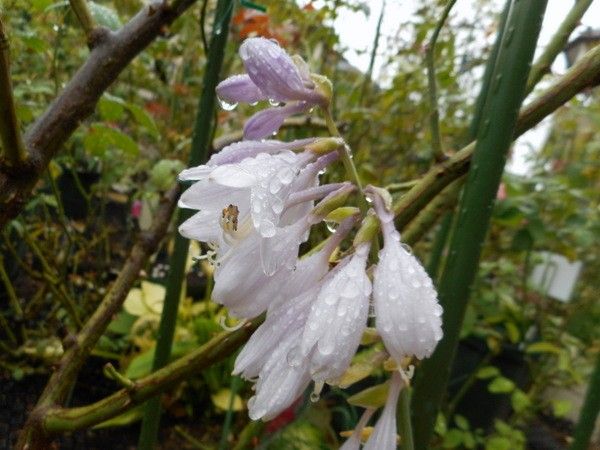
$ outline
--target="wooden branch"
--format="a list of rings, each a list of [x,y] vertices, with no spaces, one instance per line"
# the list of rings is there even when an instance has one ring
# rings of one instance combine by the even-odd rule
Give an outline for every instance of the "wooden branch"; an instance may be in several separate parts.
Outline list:
[[[151,398],[204,369],[223,360],[235,352],[250,336],[263,320],[261,317],[249,322],[239,329],[233,332],[225,332],[215,337],[198,349],[194,351],[148,376],[134,382],[132,387],[123,389],[110,396],[89,405],[73,408],[53,408],[48,410],[43,420],[42,428],[44,433],[52,434],[86,428],[100,423],[114,417]]]
[[[550,71],[550,67],[560,52],[564,50],[569,38],[573,31],[579,24],[581,19],[590,6],[593,0],[577,0],[542,53],[534,63],[529,73],[526,91],[527,96],[543,76]]]
[[[93,34],[95,27],[94,21],[91,13],[85,0],[69,0],[71,7],[83,29],[85,33],[90,47],[93,45]]]
[[[18,448],[24,448],[28,445],[30,450],[36,448],[47,448],[44,434],[39,432],[39,422],[48,409],[64,402],[67,395],[75,381],[80,369],[107,327],[112,318],[118,311],[148,258],[156,249],[167,231],[180,192],[179,185],[165,194],[156,212],[154,221],[150,230],[141,233],[129,256],[114,283],[94,313],[81,330],[77,336],[70,336],[66,338],[64,344],[65,352],[56,370],[52,375],[22,432],[19,441]]]
[[[18,122],[13,94],[10,72],[10,60],[8,39],[5,33],[4,26],[0,18],[0,141],[6,160],[6,164],[12,169],[21,166],[26,159],[25,145],[23,141]]]
[[[571,69],[531,103],[521,110],[516,126],[515,139],[536,125],[577,94],[600,83],[600,45],[597,45],[583,56]],[[422,177],[420,181],[394,204],[397,225],[400,230],[405,226],[440,192],[453,181],[467,173],[475,142],[472,142],[443,162],[434,166]]]
[[[100,27],[95,29],[92,49],[87,60],[74,76],[61,93],[32,125],[25,135],[25,146],[29,151],[31,163],[20,171],[11,171],[0,166],[0,230],[10,220],[18,215],[32,195],[32,191],[51,160],[83,120],[93,113],[97,103],[104,92],[118,77],[125,67],[178,17],[196,1],[194,0],[181,0],[170,3],[159,1],[146,6],[116,33]]]

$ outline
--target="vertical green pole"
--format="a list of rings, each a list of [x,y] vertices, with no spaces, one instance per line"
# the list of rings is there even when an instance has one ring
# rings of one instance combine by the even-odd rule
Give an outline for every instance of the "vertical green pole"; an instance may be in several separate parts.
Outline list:
[[[216,96],[215,89],[218,82],[223,61],[233,7],[234,0],[219,0],[217,5],[210,46],[208,52],[203,82],[203,89],[201,94],[195,123],[189,162],[190,166],[198,165],[207,159],[213,121]],[[174,251],[171,257],[164,305],[159,327],[153,365],[153,372],[167,364],[170,356],[182,286],[185,275],[185,267],[188,254],[188,240],[177,233],[175,237]],[[160,399],[158,396],[147,402],[145,409],[139,440],[138,449],[143,450],[150,450],[154,448],[157,439],[161,416]],[[179,210],[177,216],[177,226],[192,215],[187,211]]]
[[[489,87],[494,70],[496,66],[496,62],[501,42],[512,0],[506,0],[505,5],[499,19],[497,32],[495,42],[488,58],[482,79],[482,84],[479,95],[476,102],[474,112],[469,131],[469,141],[475,140],[479,126]],[[427,267],[427,271],[431,278],[436,281],[441,262],[444,249],[448,239],[451,234],[452,224],[454,220],[454,211],[448,211],[441,220],[441,224],[435,238]]]
[[[600,353],[597,357],[595,368],[590,380],[587,391],[586,397],[574,434],[574,439],[569,450],[586,450],[589,446],[590,441],[600,409]]]
[[[519,108],[523,100],[528,75],[547,2],[543,0],[515,0],[509,11],[506,28],[499,51],[477,134],[477,141],[467,180],[458,210],[456,226],[450,242],[448,259],[439,283],[439,295],[444,311],[444,336],[431,358],[422,363],[415,385],[413,408],[415,428],[415,446],[418,450],[427,448],[433,433],[434,424],[444,396],[472,284],[478,269],[480,255],[488,228],[494,201],[514,132]]]

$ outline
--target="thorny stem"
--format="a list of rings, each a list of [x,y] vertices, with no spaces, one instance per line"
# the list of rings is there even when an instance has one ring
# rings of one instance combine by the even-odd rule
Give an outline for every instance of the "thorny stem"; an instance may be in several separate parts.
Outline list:
[[[14,167],[21,165],[26,159],[26,151],[22,136],[19,127],[14,100],[12,85],[10,74],[10,60],[8,39],[5,33],[4,26],[0,18],[0,141],[8,164]]]
[[[434,158],[438,162],[443,161],[446,157],[442,146],[440,129],[439,124],[439,112],[437,100],[437,89],[435,65],[435,46],[440,32],[452,8],[457,0],[449,0],[444,9],[440,18],[426,47],[426,61],[430,110],[430,123],[431,141]]]

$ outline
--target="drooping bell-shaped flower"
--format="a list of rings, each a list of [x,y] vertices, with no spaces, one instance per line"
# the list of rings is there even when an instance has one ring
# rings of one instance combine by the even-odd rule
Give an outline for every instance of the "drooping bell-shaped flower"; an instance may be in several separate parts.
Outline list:
[[[362,450],[395,450],[397,446],[396,421],[396,411],[400,392],[404,385],[404,381],[398,372],[394,372],[391,377],[390,384],[385,406],[377,422],[371,435]]]
[[[315,300],[321,288],[327,281],[328,262],[330,255],[352,228],[356,220],[353,216],[343,221],[336,231],[319,251],[299,261],[296,270],[289,275],[288,283],[284,285],[277,283],[272,285],[290,296],[284,295],[269,306],[265,321],[254,333],[236,359],[233,373],[248,379],[258,378],[256,385],[256,396],[249,404],[251,417],[268,419],[275,416],[282,410],[291,405],[307,386],[311,379],[308,357],[302,353],[299,343],[311,312],[311,305]],[[299,293],[293,297],[293,292]]]
[[[302,330],[298,329],[285,334],[268,357],[265,365],[261,368],[258,380],[255,386],[256,394],[248,400],[249,415],[252,420],[270,420],[287,408],[302,394],[310,382],[310,375],[306,366],[298,365],[290,365],[287,360],[287,356],[297,343]]]
[[[377,214],[380,220],[384,241],[384,246],[379,255],[379,262],[374,272],[373,298],[376,317],[376,327],[387,349],[398,363],[405,357],[412,356],[422,359],[430,356],[443,335],[441,325],[442,307],[438,304],[437,294],[430,278],[416,257],[404,248],[400,241],[400,236],[394,226],[393,217],[379,191],[374,188],[366,188],[372,200]]]
[[[246,39],[242,44],[239,51],[247,73],[230,77],[220,83],[216,90],[219,98],[228,104],[236,104],[240,102],[252,103],[268,99],[273,103],[285,103],[285,105],[272,108],[259,112],[249,120],[244,129],[244,135],[246,139],[259,139],[269,136],[278,130],[287,116],[306,111],[316,105],[326,105],[329,101],[326,95],[317,88],[311,78],[310,73],[304,62],[293,59],[274,41],[260,37]]]
[[[328,271],[328,257],[353,225],[353,218],[348,224],[344,223],[320,251],[299,261],[298,256],[299,246],[308,230],[316,221],[320,221],[324,217],[317,217],[309,211],[294,224],[278,228],[275,236],[268,238],[261,238],[257,234],[251,235],[228,250],[227,254],[221,257],[214,276],[215,284],[212,295],[213,300],[228,307],[233,316],[247,318],[255,317],[264,311],[272,303],[292,298],[316,283]],[[319,198],[329,193],[321,203],[326,202],[337,195],[345,195],[354,188],[349,182],[320,187],[323,189],[314,189],[313,196],[305,196],[305,201]]]
[[[356,249],[355,253],[341,261],[323,284],[315,301],[311,306],[310,314],[305,325],[300,346],[303,354],[310,357],[310,374],[316,382],[326,382],[340,377],[348,367],[358,347],[367,322],[371,284],[366,272],[366,266],[370,245],[365,243]]]

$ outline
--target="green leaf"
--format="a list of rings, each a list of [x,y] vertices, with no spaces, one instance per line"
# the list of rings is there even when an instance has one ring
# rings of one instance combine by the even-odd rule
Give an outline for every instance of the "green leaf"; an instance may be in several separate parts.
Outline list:
[[[572,403],[567,400],[556,399],[551,401],[553,413],[556,417],[564,417],[571,411],[572,407]]]
[[[124,335],[128,334],[131,328],[137,317],[126,312],[122,311],[116,315],[116,317],[112,320],[107,328],[107,331],[116,334]]]
[[[487,440],[485,447],[485,450],[511,450],[512,446],[511,441],[506,438],[497,436],[494,436]]]
[[[93,123],[90,127],[84,139],[84,145],[87,151],[96,156],[104,156],[108,150],[114,149],[118,149],[131,156],[137,156],[139,153],[139,147],[131,138],[120,130],[101,123]]]
[[[528,409],[531,405],[531,401],[525,392],[519,389],[515,389],[511,397],[511,404],[516,413],[520,413]]]
[[[484,379],[491,378],[496,376],[500,373],[497,367],[491,366],[485,366],[478,370],[477,375],[476,373],[477,378]]]
[[[150,181],[158,191],[162,191],[166,190],[175,184],[177,176],[186,166],[180,160],[162,159],[155,164],[152,169],[150,175]]]
[[[520,338],[520,332],[517,326],[512,322],[506,322],[504,325],[510,342],[515,343],[519,342]]]
[[[456,429],[450,429],[444,436],[443,445],[442,443],[443,448],[448,448],[455,449],[460,447],[460,445],[463,441],[464,432],[460,430]]]
[[[488,389],[491,393],[500,394],[512,392],[515,388],[514,383],[510,379],[500,376],[493,379],[492,382],[488,385]]]
[[[534,240],[530,232],[527,228],[522,228],[516,232],[513,238],[512,247],[514,250],[521,251],[526,251],[532,248]]]
[[[114,31],[120,28],[122,24],[118,15],[114,10],[106,6],[97,3],[92,1],[88,1],[88,6],[91,14],[94,20],[97,24],[105,27],[110,29]]]
[[[142,108],[137,105],[132,104],[128,103],[126,106],[129,111],[133,116],[137,123],[143,127],[148,131],[150,135],[156,139],[160,138],[160,133],[156,124],[153,118]]]
[[[124,375],[130,379],[137,379],[149,374],[153,363],[155,349],[153,348],[142,353],[133,359],[129,365]],[[184,355],[193,349],[197,347],[196,342],[177,342],[173,344],[171,354],[170,361],[174,360]]]
[[[468,420],[464,417],[460,415],[455,415],[454,420],[457,426],[461,429],[466,431],[470,428]]]
[[[104,94],[98,103],[98,109],[102,118],[108,121],[116,121],[122,118],[125,110],[122,99],[112,96],[108,94]]]
[[[549,342],[539,342],[529,345],[526,349],[526,353],[551,353],[560,354],[562,350],[557,346]]]
[[[379,408],[385,404],[390,383],[389,381],[378,385],[370,387],[360,392],[349,397],[347,400],[348,404],[365,408]]]

